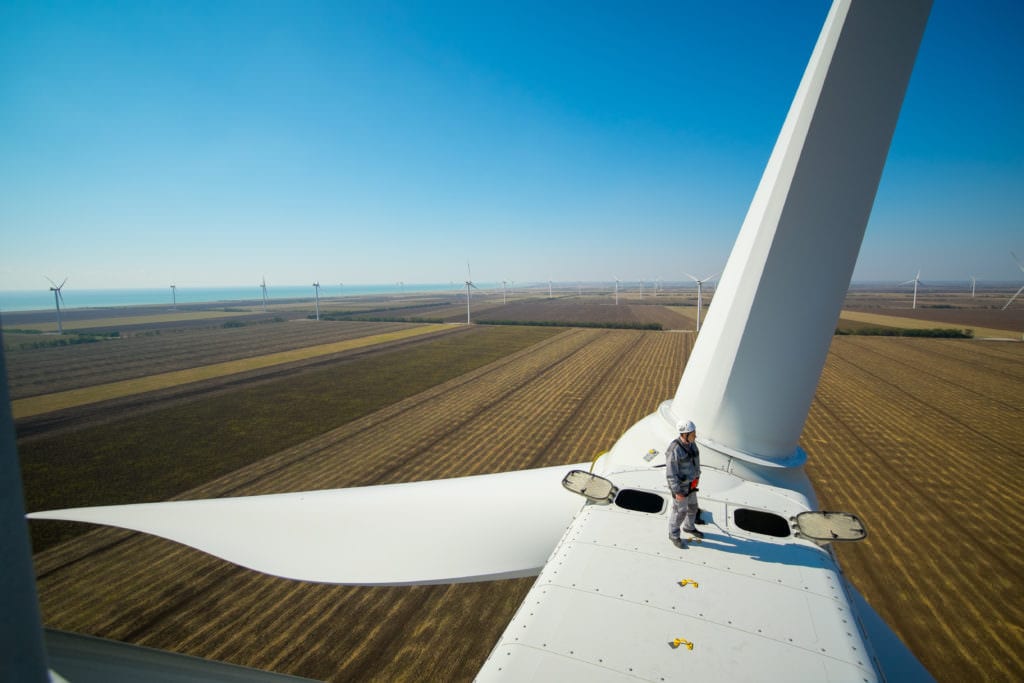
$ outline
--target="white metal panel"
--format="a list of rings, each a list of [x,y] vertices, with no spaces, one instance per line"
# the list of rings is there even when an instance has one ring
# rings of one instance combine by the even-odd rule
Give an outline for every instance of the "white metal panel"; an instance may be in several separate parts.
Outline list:
[[[734,532],[725,519],[729,505],[712,495],[704,495],[700,504],[715,522],[702,527],[707,537],[680,551],[667,541],[667,515],[630,511],[614,506],[587,505],[577,516],[481,672],[481,680],[554,680],[564,676],[601,680],[666,680],[694,676],[699,680],[876,680],[877,674],[842,587],[842,578],[829,552],[805,541]],[[617,486],[658,490],[663,469],[630,472],[614,479]],[[749,497],[789,505],[792,501],[758,485]],[[710,493],[717,481],[729,484],[729,475],[715,473],[708,485]],[[693,642],[693,650],[669,645],[677,637]],[[743,497],[744,484],[723,489],[734,497]]]

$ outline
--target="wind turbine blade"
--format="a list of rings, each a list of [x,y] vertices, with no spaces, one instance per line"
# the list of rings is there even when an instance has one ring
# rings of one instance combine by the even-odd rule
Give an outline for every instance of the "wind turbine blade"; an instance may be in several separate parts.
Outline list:
[[[65,277],[58,289],[59,290],[65,285],[68,280],[68,277]]]
[[[44,278],[48,280],[53,287],[54,288],[56,289],[58,287],[56,283],[51,279],[47,276],[44,276]]]
[[[1014,260],[1022,271],[1024,271],[1024,266],[1021,262],[1016,256],[1013,251],[1009,251]]]
[[[1023,285],[1004,306],[1001,310],[1006,310],[1021,293],[1024,289]]]
[[[112,525],[168,538],[257,571],[281,577],[314,582],[371,585],[425,584],[485,580],[537,575],[583,502],[560,485],[569,470],[588,466],[583,464],[423,482],[260,496],[86,508],[32,513],[31,519],[59,519]],[[417,510],[413,521],[408,510]]]
[[[697,278],[690,274],[684,272],[685,275],[695,282],[699,282],[699,280]]]

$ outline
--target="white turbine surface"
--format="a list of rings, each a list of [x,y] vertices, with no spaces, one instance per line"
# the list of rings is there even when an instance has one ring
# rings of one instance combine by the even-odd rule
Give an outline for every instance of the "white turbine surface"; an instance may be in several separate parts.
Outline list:
[[[679,419],[693,419],[704,443],[728,455],[768,465],[794,465],[804,457],[796,446],[819,378],[858,253],[927,16],[915,3],[837,3],[832,7],[719,284],[714,315],[708,315],[676,393],[671,412]]]
[[[31,513],[28,518],[69,520],[116,526],[164,537],[266,574],[304,581],[367,585],[428,584],[519,577],[537,574],[584,501],[559,484],[569,470],[589,466],[583,464],[424,482],[272,495],[87,508]]]
[[[1017,290],[1017,291],[1004,306],[1002,310],[1006,310],[1021,293],[1024,290],[1024,286],[1023,286]],[[1012,251],[1010,253],[1016,263],[1023,273],[1024,271],[1024,266],[1021,262]]]
[[[312,284],[315,290],[315,301],[316,319],[318,322],[320,318],[319,305],[319,293],[320,283],[317,281]]]

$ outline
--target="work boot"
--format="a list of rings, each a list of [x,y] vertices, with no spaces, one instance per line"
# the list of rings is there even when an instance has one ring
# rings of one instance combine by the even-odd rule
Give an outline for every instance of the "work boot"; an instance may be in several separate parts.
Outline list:
[[[681,549],[687,549],[687,545],[681,538],[677,537],[670,537],[670,542],[678,548]]]
[[[702,517],[703,510],[698,509],[698,512],[695,518],[695,525],[703,525],[707,523]]]
[[[683,532],[691,535],[699,539],[704,539],[704,533],[696,529],[688,530],[683,528]]]

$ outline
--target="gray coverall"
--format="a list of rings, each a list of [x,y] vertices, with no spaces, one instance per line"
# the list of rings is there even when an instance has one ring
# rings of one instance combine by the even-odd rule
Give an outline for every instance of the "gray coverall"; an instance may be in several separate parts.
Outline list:
[[[678,437],[670,443],[666,450],[666,473],[668,486],[673,495],[671,512],[669,518],[669,538],[680,538],[680,526],[687,532],[695,530],[695,520],[699,508],[696,491],[691,491],[690,483],[700,477],[699,449],[695,443],[685,445]],[[682,501],[675,498],[676,493],[685,495]]]

